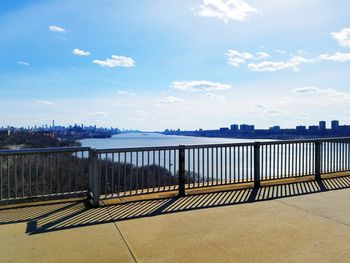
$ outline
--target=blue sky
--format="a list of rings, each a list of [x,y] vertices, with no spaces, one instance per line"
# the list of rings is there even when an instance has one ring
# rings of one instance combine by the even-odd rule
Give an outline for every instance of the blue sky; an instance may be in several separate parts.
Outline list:
[[[57,124],[63,125],[80,123],[147,130],[159,130],[167,128],[193,129],[200,128],[215,128],[235,123],[252,123],[262,128],[277,124],[287,128],[302,124],[313,124],[321,120],[339,119],[342,123],[350,123],[350,38],[349,1],[308,0],[281,1],[275,0],[202,0],[180,1],[170,0],[130,1],[124,0],[20,1],[0,1],[0,126],[11,125],[17,126],[40,125],[55,119]]]

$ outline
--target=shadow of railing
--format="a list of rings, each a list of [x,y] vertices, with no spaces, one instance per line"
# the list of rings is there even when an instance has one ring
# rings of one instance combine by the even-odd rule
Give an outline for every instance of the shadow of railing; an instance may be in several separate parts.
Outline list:
[[[339,189],[350,188],[350,176],[314,181],[300,182],[280,185],[268,186],[257,188],[191,195],[179,198],[171,198],[154,200],[138,201],[123,204],[103,206],[96,208],[90,209],[82,202],[75,202],[54,204],[16,208],[0,209],[0,225],[19,223],[27,223],[26,233],[30,235],[75,228],[141,218],[201,209],[242,204],[310,194]]]

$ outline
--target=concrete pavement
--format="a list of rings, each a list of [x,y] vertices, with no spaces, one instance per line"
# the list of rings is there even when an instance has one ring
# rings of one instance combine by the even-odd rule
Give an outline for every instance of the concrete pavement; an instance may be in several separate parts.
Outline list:
[[[258,192],[250,189],[195,195],[182,198],[171,198],[159,200],[145,200],[131,203],[106,206],[95,209],[87,209],[80,201],[18,208],[0,209],[0,262],[349,262],[350,254],[350,187],[350,178],[328,179],[320,185],[314,182],[306,182],[277,186],[262,187]],[[324,188],[329,191],[320,191]]]

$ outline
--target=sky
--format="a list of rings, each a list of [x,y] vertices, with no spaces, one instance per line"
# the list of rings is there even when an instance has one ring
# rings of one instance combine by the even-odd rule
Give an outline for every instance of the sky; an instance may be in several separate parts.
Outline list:
[[[166,129],[214,129],[236,123],[254,124],[258,128],[267,128],[275,124],[287,128],[296,126],[317,124],[319,120],[329,121],[336,119],[345,124],[350,124],[350,0],[295,0],[291,1],[269,0],[139,0],[135,1],[123,0],[7,0],[0,3],[0,126],[28,126],[50,124],[53,119],[57,125],[82,124],[152,131]]]

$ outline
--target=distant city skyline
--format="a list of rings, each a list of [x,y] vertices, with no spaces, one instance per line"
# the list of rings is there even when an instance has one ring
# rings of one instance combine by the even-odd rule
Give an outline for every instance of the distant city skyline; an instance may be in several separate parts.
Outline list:
[[[329,122],[336,119],[343,123],[350,123],[350,23],[349,19],[350,1],[308,1],[246,0],[133,1],[121,0],[74,0],[70,1],[48,0],[0,1],[0,125],[24,127],[48,123],[53,119],[61,125],[66,126],[72,123],[93,123],[100,127],[115,127],[148,131],[180,128],[184,130],[207,129],[222,127],[231,123],[253,123],[257,129],[277,125],[290,128],[302,124],[307,126],[315,124],[321,119]]]

